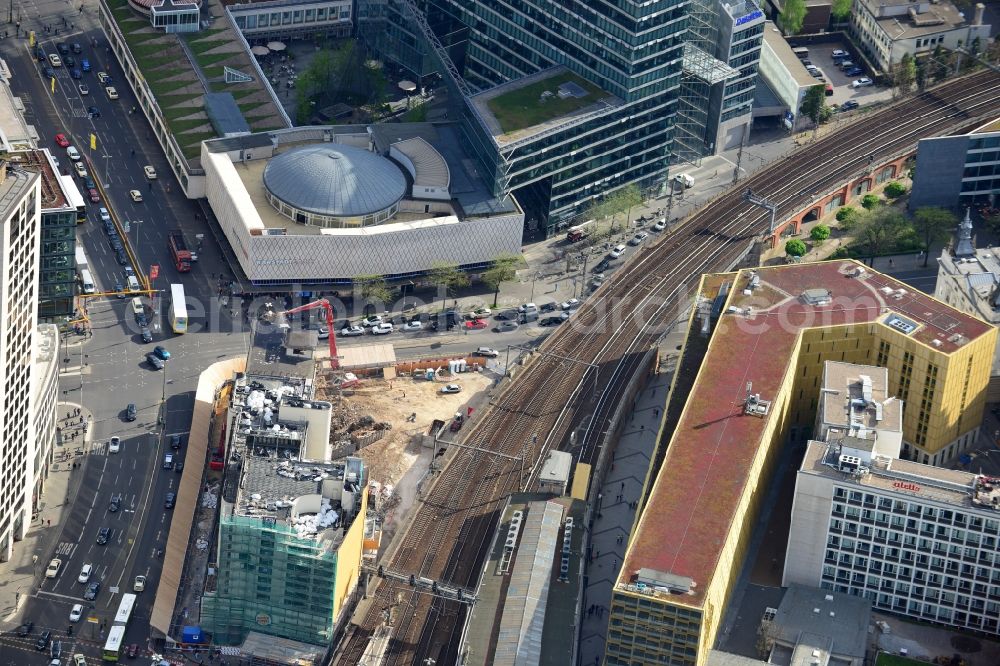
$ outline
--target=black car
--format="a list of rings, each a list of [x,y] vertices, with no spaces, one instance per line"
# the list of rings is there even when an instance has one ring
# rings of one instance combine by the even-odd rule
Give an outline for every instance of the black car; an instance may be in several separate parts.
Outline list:
[[[23,637],[30,635],[33,629],[34,625],[33,621],[27,621],[18,627],[17,632],[18,636]]]
[[[102,584],[98,581],[91,581],[88,585],[84,593],[83,598],[88,601],[94,601],[98,594]]]
[[[36,650],[40,651],[45,650],[48,646],[50,642],[51,638],[51,631],[46,630],[41,633],[35,645]]]
[[[175,504],[176,496],[174,492],[169,492],[165,495],[164,506],[167,509],[172,509]]]
[[[178,459],[176,462],[174,467],[175,471],[179,473],[183,471],[184,463],[183,459]]]
[[[859,107],[859,102],[852,100],[848,100],[842,104],[839,108],[840,112],[844,112],[856,109]]]
[[[67,68],[73,68],[76,64],[76,59],[70,55],[66,55],[63,60],[64,64]]]
[[[71,48],[72,52],[75,54],[81,54],[82,52],[82,48],[81,44],[77,43],[72,43]]]
[[[179,450],[182,446],[182,439],[181,435],[177,434],[172,434],[170,440],[170,444],[171,448],[175,450]]]
[[[153,341],[153,337],[148,327],[142,327],[140,332],[143,343],[149,343]]]
[[[46,78],[53,78],[55,77],[55,73],[53,69],[49,66],[45,66],[43,70],[44,74],[45,74]]]
[[[111,532],[110,528],[104,527],[99,529],[96,541],[97,545],[106,545],[109,541],[111,536]]]
[[[66,56],[70,53],[70,49],[68,44],[63,42],[57,43],[57,50],[62,56]]]
[[[89,115],[93,118],[101,118],[101,113],[97,106],[89,106],[87,110]]]
[[[505,310],[495,315],[493,319],[500,321],[517,321],[519,318],[519,314],[517,310]]]
[[[127,255],[123,249],[116,251],[116,258],[119,264],[123,266],[128,265],[129,261]]]
[[[39,44],[35,48],[35,54],[36,60],[40,62],[44,62],[47,58],[46,54],[43,48]]]
[[[144,313],[135,315],[135,319],[138,325],[142,327],[148,326],[148,321]]]
[[[539,309],[542,313],[549,312],[554,312],[557,308],[557,304],[553,302],[548,302],[541,305]]]
[[[566,320],[561,317],[547,317],[539,321],[539,325],[544,327],[555,326],[559,325]]]
[[[115,235],[109,237],[109,242],[113,250],[117,252],[124,249],[124,247],[119,236]]]
[[[154,369],[158,370],[162,370],[165,366],[164,361],[158,357],[155,353],[151,352],[146,354],[146,358],[148,362]]]
[[[117,493],[112,496],[110,501],[109,512],[116,512],[120,509],[123,498],[122,493]]]
[[[610,264],[610,259],[606,257],[593,267],[593,273],[602,273],[607,269]]]
[[[134,403],[129,403],[127,406],[125,420],[128,421],[135,421],[137,416],[137,411],[136,407]]]

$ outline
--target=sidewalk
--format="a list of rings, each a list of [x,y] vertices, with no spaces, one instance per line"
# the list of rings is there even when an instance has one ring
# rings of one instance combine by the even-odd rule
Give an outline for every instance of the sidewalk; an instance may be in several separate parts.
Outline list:
[[[603,662],[608,618],[612,592],[630,537],[643,487],[659,434],[665,402],[673,375],[672,370],[656,374],[641,394],[637,397],[634,411],[615,447],[614,453],[600,489],[590,532],[582,607],[582,620],[578,663],[587,666]],[[672,349],[683,340],[687,327],[668,336],[661,349]],[[601,471],[594,470],[596,480]]]
[[[91,428],[84,429],[79,422],[82,416],[86,424],[92,421],[90,412],[73,403],[59,403],[56,408],[57,422],[57,439],[36,513],[23,540],[14,543],[12,560],[0,563],[0,630],[6,631],[20,623],[20,613],[29,595],[34,595],[48,562],[57,548],[62,532],[61,526],[76,496],[82,476],[78,469],[74,472],[74,464],[82,464],[92,432]],[[72,413],[81,408],[81,414],[66,418],[67,413]]]

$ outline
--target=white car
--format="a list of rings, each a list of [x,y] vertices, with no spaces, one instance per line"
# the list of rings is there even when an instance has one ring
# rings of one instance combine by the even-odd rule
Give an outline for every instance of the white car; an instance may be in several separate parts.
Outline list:
[[[620,244],[613,247],[608,256],[613,259],[619,258],[623,255],[626,250],[626,245]]]
[[[157,179],[157,174],[153,166],[147,164],[144,168],[144,172],[147,179],[152,180]]]
[[[534,313],[538,311],[538,306],[534,303],[526,303],[519,306],[518,312],[523,314],[526,313]]]
[[[73,166],[76,173],[79,177],[83,179],[87,178],[88,174],[82,162],[74,162]]]
[[[831,57],[846,57],[849,55],[847,51],[839,49],[836,49],[831,52]]]
[[[111,221],[110,215],[107,209],[103,207],[99,207],[99,215],[102,222],[106,222]]]
[[[105,89],[108,97],[112,100],[118,100],[119,96],[115,87],[111,86],[107,86]]]
[[[423,327],[421,322],[416,320],[405,323],[402,327],[402,331],[406,332],[410,332],[421,331]]]
[[[78,150],[73,146],[68,146],[66,149],[67,155],[71,161],[77,161],[81,160],[81,156]]]
[[[111,436],[109,443],[109,453],[119,453],[121,449],[120,437],[116,436]]]
[[[487,347],[480,347],[473,353],[477,356],[480,356],[490,358],[494,358],[499,356],[499,352],[493,348]]]
[[[77,622],[81,619],[83,611],[83,604],[74,604],[71,609],[69,616],[70,622]]]
[[[79,93],[83,96],[89,95],[89,87],[85,84],[79,84],[78,87]]]
[[[86,658],[82,653],[77,653],[73,655],[73,666],[87,666]]]
[[[475,309],[469,313],[468,317],[471,319],[476,319],[486,317],[488,317],[492,312],[491,308],[483,306]]]
[[[375,335],[383,335],[387,334],[392,333],[394,329],[393,324],[386,322],[381,322],[371,327],[371,333]]]
[[[145,586],[146,582],[146,577],[143,575],[136,575],[134,581],[133,590],[136,592],[144,591]]]
[[[579,300],[575,298],[572,298],[560,304],[561,310],[565,311],[577,308],[580,304]]]
[[[50,64],[53,68],[61,67],[63,63],[62,62],[61,57],[57,54],[53,53],[48,55],[48,59]]]
[[[51,560],[45,572],[45,578],[55,578],[58,574],[61,568],[62,562],[60,559],[56,558]]]
[[[637,246],[643,242],[650,235],[644,231],[640,231],[628,241],[628,245]]]
[[[138,190],[134,189],[129,191],[129,194],[133,202],[142,202],[143,200],[142,193]]]
[[[873,79],[866,77],[862,77],[852,82],[852,87],[857,88],[871,86],[873,85]]]
[[[83,583],[87,583],[91,576],[93,569],[93,564],[85,563],[82,567],[79,575],[78,576],[78,582]]]
[[[371,327],[381,323],[383,319],[382,315],[372,315],[362,320],[361,325],[364,327]]]
[[[324,340],[329,338],[329,328],[323,327],[317,330],[318,335],[318,339]]]
[[[657,223],[653,225],[652,229],[657,232],[662,231],[666,228],[666,218],[661,218]]]
[[[340,332],[340,337],[351,337],[364,335],[364,328],[360,326],[351,326],[343,328]]]
[[[461,392],[461,386],[457,384],[448,384],[440,388],[440,393],[445,394],[452,394]]]

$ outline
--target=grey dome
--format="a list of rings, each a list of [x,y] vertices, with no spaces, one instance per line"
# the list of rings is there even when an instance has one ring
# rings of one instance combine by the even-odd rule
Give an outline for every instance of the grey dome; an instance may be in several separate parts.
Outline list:
[[[370,151],[350,146],[330,143],[293,149],[270,160],[263,172],[264,187],[274,196],[294,208],[321,215],[349,217],[373,214],[393,206],[403,197],[406,191],[406,181],[401,171],[394,163]]]

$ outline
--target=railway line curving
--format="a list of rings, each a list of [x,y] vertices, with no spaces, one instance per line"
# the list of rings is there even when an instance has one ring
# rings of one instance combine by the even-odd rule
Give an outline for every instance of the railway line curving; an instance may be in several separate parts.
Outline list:
[[[535,462],[551,447],[565,446],[570,429],[590,416],[583,436],[577,438],[574,454],[583,462],[595,459],[601,434],[645,352],[655,343],[686,303],[701,274],[730,268],[753,239],[767,233],[769,215],[742,200],[747,187],[778,205],[778,220],[800,211],[813,200],[864,174],[871,166],[912,152],[919,138],[944,133],[1000,110],[1000,75],[984,71],[910,97],[813,142],[741,182],[740,186],[719,196],[653,245],[645,246],[544,343],[537,353],[513,382],[468,427],[466,438],[480,448]],[[494,531],[498,507],[531,478],[518,461],[472,449],[459,449],[419,506],[385,568],[474,589]],[[360,664],[370,636],[383,621],[383,609],[393,607],[392,637],[379,664],[424,664],[429,657],[439,666],[457,662],[465,609],[457,602],[428,594],[397,581],[383,580],[368,594],[373,598],[337,652],[335,664]]]

